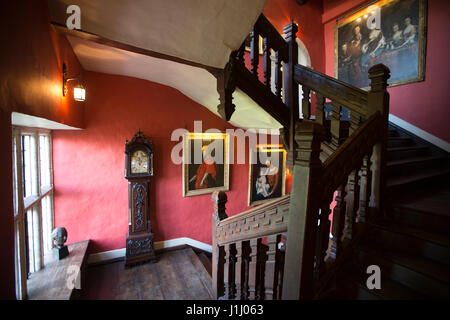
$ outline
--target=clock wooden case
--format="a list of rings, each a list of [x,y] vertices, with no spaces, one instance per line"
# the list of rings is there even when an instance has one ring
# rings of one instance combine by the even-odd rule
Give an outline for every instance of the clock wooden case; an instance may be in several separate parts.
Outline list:
[[[129,207],[129,229],[126,240],[126,251],[125,266],[128,267],[135,264],[153,260],[155,260],[155,255],[153,245],[153,241],[154,235],[151,230],[150,215],[150,198],[149,193],[150,183],[150,179],[153,175],[153,146],[151,141],[139,130],[134,136],[132,140],[125,143],[125,177],[128,181]]]

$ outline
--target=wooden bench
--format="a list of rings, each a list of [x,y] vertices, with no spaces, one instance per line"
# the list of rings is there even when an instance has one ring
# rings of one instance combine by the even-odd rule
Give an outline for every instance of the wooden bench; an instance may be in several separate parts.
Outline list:
[[[69,256],[61,260],[51,257],[42,269],[36,272],[31,274],[27,282],[28,300],[65,300],[76,299],[80,294],[83,287],[87,263],[87,252],[90,240],[84,240],[67,245],[69,250]]]

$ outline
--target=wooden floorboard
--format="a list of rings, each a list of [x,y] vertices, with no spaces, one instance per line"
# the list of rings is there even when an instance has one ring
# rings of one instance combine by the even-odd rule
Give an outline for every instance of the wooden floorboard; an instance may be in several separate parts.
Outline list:
[[[107,264],[88,267],[88,274],[86,292],[81,298],[88,300],[206,300],[212,299],[211,278],[197,256],[191,248],[166,252],[157,255],[157,262],[138,265],[134,267],[126,269],[124,266],[124,261],[119,261]]]

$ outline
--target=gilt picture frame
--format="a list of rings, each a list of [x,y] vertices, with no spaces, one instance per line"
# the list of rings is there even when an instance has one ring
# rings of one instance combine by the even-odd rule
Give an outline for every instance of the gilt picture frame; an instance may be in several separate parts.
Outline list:
[[[182,175],[183,179],[183,197],[196,196],[211,193],[215,191],[229,191],[229,135],[224,133],[186,133],[183,138],[183,171]]]
[[[248,206],[254,206],[281,197],[285,195],[286,169],[286,150],[278,145],[258,145],[257,148],[251,148],[249,156],[249,176],[248,199]],[[266,161],[270,159],[278,160],[276,161],[270,161],[270,164]]]
[[[427,0],[378,0],[370,3],[356,12],[342,18],[335,26],[334,71],[336,78],[359,88],[367,90],[370,84],[368,77],[368,71],[371,66],[382,63],[391,70],[391,76],[387,83],[391,87],[425,80],[427,15]]]

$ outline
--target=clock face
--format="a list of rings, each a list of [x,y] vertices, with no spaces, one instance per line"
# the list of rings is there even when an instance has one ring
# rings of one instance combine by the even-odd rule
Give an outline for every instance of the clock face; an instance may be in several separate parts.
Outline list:
[[[147,155],[144,151],[140,150],[136,150],[132,155],[131,160],[131,173],[136,174],[142,173],[146,173],[148,172],[149,164],[149,160]]]

